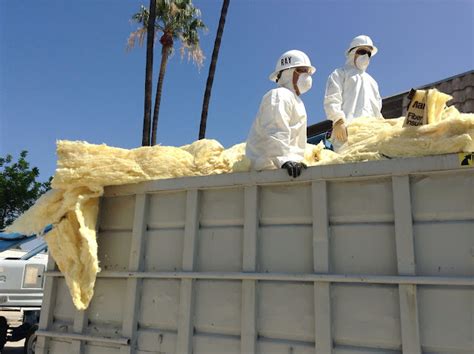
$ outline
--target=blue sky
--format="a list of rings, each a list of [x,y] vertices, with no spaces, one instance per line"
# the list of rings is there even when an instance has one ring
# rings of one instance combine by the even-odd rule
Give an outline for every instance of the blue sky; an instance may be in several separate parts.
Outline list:
[[[383,98],[388,96],[473,69],[474,65],[474,0],[369,0],[349,1],[231,0],[217,68],[209,111],[207,137],[217,139],[226,147],[245,140],[263,94],[274,86],[268,79],[281,52],[291,49],[304,50],[317,68],[312,90],[303,96],[308,114],[308,123],[312,124],[326,119],[322,105],[326,79],[333,70],[344,63],[344,51],[353,37],[360,34],[370,35],[379,49],[367,71],[378,81]],[[79,140],[126,148],[138,147],[141,143],[143,115],[145,48],[137,48],[128,54],[125,50],[126,40],[133,28],[128,20],[144,1],[126,0],[83,0],[79,1],[47,0],[25,1],[0,0],[0,155],[13,154],[16,158],[21,150],[29,150],[29,162],[40,169],[42,181],[54,174],[56,161],[55,146],[56,139]],[[202,102],[209,62],[205,61],[203,69],[199,72],[194,64],[181,60],[178,51],[169,63],[165,79],[158,131],[158,142],[164,145],[184,145],[197,139]],[[206,56],[210,60],[221,7],[221,0],[195,0],[209,29],[208,33],[201,36],[201,45]],[[159,53],[155,51],[154,89],[159,67]]]

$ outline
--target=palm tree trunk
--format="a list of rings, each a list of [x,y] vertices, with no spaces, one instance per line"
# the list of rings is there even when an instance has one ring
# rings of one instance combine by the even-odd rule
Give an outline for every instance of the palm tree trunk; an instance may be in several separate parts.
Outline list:
[[[159,76],[157,86],[155,101],[153,119],[152,133],[151,146],[156,145],[157,128],[159,112],[162,92],[163,83],[166,70],[167,61],[170,53],[170,49],[169,45],[163,45]]]
[[[199,134],[199,139],[205,138],[209,103],[211,94],[215,71],[222,37],[226,19],[227,12],[230,0],[223,0],[223,3],[217,32],[210,66],[203,102]]]
[[[146,63],[145,88],[144,116],[142,138],[142,146],[150,146],[150,134],[151,118],[152,96],[152,88],[153,66],[154,35],[155,31],[154,28],[156,13],[156,0],[150,0],[149,17],[147,27],[147,40]]]

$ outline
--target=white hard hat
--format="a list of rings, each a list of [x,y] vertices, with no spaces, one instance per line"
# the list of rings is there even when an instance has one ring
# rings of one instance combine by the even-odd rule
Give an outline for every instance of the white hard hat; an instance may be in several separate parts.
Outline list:
[[[371,56],[372,54],[372,56],[376,54],[378,50],[373,43],[370,37],[365,35],[359,35],[354,38],[351,42],[349,47],[346,52],[346,56],[348,55],[351,50],[357,47],[367,46],[372,48]]]
[[[296,67],[309,67],[311,76],[316,72],[316,68],[312,66],[309,58],[304,52],[297,50],[290,50],[281,55],[276,64],[275,70],[269,77],[270,80],[274,82],[277,80],[278,73],[283,70]]]

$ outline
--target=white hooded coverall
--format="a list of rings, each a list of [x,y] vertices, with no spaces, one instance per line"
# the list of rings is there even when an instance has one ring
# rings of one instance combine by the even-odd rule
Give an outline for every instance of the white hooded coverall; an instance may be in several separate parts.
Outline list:
[[[256,170],[272,169],[281,168],[284,163],[288,161],[301,162],[304,158],[307,136],[307,117],[305,107],[303,101],[298,97],[294,91],[292,82],[293,72],[294,69],[284,71],[281,78],[278,83],[279,87],[271,90],[265,94],[261,102],[258,113],[249,133],[246,146],[246,156],[250,159],[252,168]]]
[[[342,118],[346,119],[346,123],[350,122],[352,119],[362,117],[382,117],[381,111],[382,103],[377,83],[365,70],[361,70],[354,65],[355,50],[352,50],[348,55],[345,66],[337,69],[329,76],[327,83],[324,101],[324,108],[328,119],[334,122]]]

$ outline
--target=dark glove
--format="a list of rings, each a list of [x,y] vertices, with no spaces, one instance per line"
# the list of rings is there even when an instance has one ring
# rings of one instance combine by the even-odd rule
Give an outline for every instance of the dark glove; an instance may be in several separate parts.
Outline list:
[[[307,168],[307,167],[304,163],[291,161],[286,161],[282,166],[282,168],[286,169],[288,173],[291,177],[295,178],[301,175],[302,170]]]

